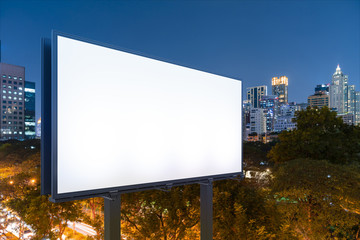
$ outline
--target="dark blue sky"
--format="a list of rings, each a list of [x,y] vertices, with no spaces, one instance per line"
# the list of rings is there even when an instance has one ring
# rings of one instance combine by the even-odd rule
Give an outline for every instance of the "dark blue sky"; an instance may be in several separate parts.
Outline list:
[[[26,80],[37,82],[37,117],[40,116],[40,37],[49,37],[52,29],[111,44],[183,65],[218,74],[242,79],[245,87],[267,84],[270,91],[271,77],[285,75],[289,77],[289,101],[305,102],[316,84],[329,82],[337,64],[349,75],[349,82],[360,90],[360,1],[356,0],[327,1],[323,0],[313,1],[160,1],[69,1],[32,1],[0,0],[0,38],[2,42],[2,62],[26,66]]]

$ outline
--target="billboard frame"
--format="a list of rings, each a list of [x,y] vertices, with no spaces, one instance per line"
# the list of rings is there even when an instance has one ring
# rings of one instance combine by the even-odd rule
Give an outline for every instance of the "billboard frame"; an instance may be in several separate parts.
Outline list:
[[[58,36],[60,36],[116,50],[172,64],[207,73],[214,74],[212,73],[186,66],[177,64],[163,59],[156,58],[140,53],[121,48],[111,45],[68,34],[53,30],[51,37],[51,80],[46,77],[42,77],[44,92],[51,92],[51,96],[44,97],[43,100],[51,103],[51,109],[47,108],[42,108],[42,115],[45,117],[49,117],[51,121],[50,143],[43,145],[44,152],[50,151],[50,154],[44,155],[44,159],[42,159],[42,163],[48,166],[51,161],[51,195],[50,201],[55,202],[62,202],[104,196],[109,196],[116,193],[120,194],[155,189],[168,189],[174,186],[202,183],[207,183],[210,181],[220,180],[243,177],[241,172],[235,172],[231,173],[190,178],[165,181],[132,185],[126,186],[105,188],[89,190],[58,194],[57,183],[58,160],[57,157],[57,136],[58,132],[57,123],[57,105],[58,101],[57,96],[57,74],[57,58]],[[241,82],[240,102],[242,99],[243,93],[243,86],[241,79],[237,79],[233,77],[228,77]],[[240,104],[240,120],[239,118],[240,129],[242,129],[242,107]],[[45,63],[47,59],[42,59],[42,68],[49,68],[49,64]],[[241,145],[241,153],[239,161],[241,162],[241,171],[243,168],[242,155],[243,153]],[[46,172],[50,170],[45,167],[43,176],[46,176]],[[242,133],[240,130],[240,143],[242,146]],[[41,194],[49,194],[50,192],[43,190]],[[50,178],[45,178],[41,181],[48,181]],[[45,84],[45,81],[51,81],[51,83]],[[44,186],[48,186],[48,184],[44,182]],[[45,46],[42,44],[42,51]],[[52,89],[46,89],[46,87],[50,87]],[[46,118],[43,122],[47,122]],[[47,71],[43,69],[42,71]]]

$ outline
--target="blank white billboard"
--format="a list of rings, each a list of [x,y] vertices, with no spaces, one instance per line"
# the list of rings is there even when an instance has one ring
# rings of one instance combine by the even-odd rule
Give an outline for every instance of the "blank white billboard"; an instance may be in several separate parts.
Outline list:
[[[56,186],[57,191],[55,195],[68,194],[85,191],[132,186],[234,173],[242,172],[241,106],[242,98],[242,86],[241,81],[176,65],[55,34],[57,40],[56,56],[57,100],[57,150],[55,154]]]

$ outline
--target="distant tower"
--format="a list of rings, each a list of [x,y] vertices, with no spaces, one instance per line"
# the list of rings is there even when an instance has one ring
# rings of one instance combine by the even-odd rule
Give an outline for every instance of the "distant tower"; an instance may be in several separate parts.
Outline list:
[[[36,127],[35,122],[36,124],[35,113],[35,83],[33,82],[26,81],[25,84],[25,113],[24,117],[25,129],[25,139],[34,139],[36,135],[36,131],[35,129]]]
[[[18,66],[4,63],[0,63],[0,72],[1,90],[0,95],[1,101],[1,109],[0,116],[1,120],[0,125],[0,140],[16,139],[20,140],[24,139],[24,106],[25,68],[21,66]]]
[[[260,101],[262,97],[267,95],[267,86],[265,85],[261,86],[259,86],[247,88],[247,97],[248,103],[251,103],[251,106],[254,108],[260,108]]]
[[[36,138],[40,139],[41,137],[41,117],[40,117],[37,122],[36,131]]]
[[[334,110],[339,114],[346,114],[348,111],[348,76],[343,74],[338,64],[335,72],[332,77],[332,79],[329,90],[330,94],[330,108]]]
[[[272,79],[272,95],[276,95],[279,99],[279,103],[280,105],[289,103],[288,102],[288,78],[285,76],[281,76],[280,78],[274,77]]]

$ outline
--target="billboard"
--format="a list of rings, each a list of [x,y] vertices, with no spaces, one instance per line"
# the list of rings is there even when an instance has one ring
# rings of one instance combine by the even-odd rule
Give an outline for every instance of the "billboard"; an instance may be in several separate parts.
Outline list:
[[[239,174],[242,170],[242,144],[241,133],[242,85],[241,81],[185,67],[124,51],[114,47],[55,32],[52,37],[51,124],[51,194],[54,201],[93,196],[113,191],[126,192],[148,189],[174,184],[188,184],[211,178],[215,179]]]

